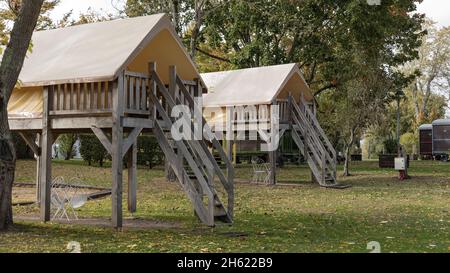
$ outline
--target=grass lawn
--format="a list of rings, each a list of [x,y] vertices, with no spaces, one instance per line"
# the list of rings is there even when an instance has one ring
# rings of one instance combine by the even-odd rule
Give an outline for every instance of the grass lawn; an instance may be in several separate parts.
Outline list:
[[[124,213],[125,217],[155,224],[146,228],[124,228],[124,232],[118,232],[111,228],[95,225],[76,225],[16,220],[15,228],[11,231],[0,234],[0,252],[64,252],[69,241],[79,241],[83,252],[367,252],[367,242],[379,241],[382,252],[450,252],[450,163],[419,161],[413,162],[409,172],[413,179],[403,182],[396,180],[396,171],[377,168],[378,162],[354,162],[352,169],[354,176],[340,179],[341,183],[350,183],[354,187],[344,190],[323,189],[309,182],[309,169],[305,166],[292,166],[279,170],[279,180],[283,183],[296,183],[294,186],[258,186],[245,183],[251,175],[251,167],[237,167],[236,172],[238,180],[236,184],[235,223],[231,226],[219,226],[212,229],[199,224],[193,214],[191,205],[177,184],[165,182],[163,169],[148,170],[140,168],[138,180],[138,212],[134,214]],[[110,169],[85,166],[82,162],[54,162],[53,176],[78,177],[92,185],[110,187]],[[79,210],[79,217],[109,220],[111,210],[110,197],[90,202]],[[17,182],[30,182],[34,180],[35,161],[18,161],[16,176]],[[15,216],[21,217],[38,214],[38,209],[33,206],[14,208]]]

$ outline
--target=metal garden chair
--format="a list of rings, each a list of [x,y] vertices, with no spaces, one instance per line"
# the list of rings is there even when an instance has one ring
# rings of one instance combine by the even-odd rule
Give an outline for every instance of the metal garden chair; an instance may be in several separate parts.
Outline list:
[[[53,215],[52,220],[59,219],[63,219],[64,217],[68,220],[70,220],[66,209],[66,204],[68,200],[68,198],[65,187],[64,186],[64,178],[62,177],[57,177],[52,181],[51,188],[51,207],[54,212]]]
[[[71,214],[75,220],[79,220],[77,214],[75,210],[81,207],[86,203],[88,198],[86,194],[78,194],[78,187],[74,186],[77,179],[71,179],[68,184],[65,183],[63,177],[58,177],[53,180],[52,185],[52,191],[51,196],[52,208],[54,212],[52,220],[58,219],[59,220],[66,218],[69,222],[70,220],[69,214]]]
[[[262,183],[266,184],[269,182],[270,172],[269,164],[264,162],[265,161],[260,158],[257,157],[252,159],[253,173],[252,183]]]

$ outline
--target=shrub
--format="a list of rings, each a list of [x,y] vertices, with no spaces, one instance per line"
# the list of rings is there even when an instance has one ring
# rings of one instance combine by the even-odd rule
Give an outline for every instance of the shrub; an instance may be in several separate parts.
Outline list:
[[[416,134],[410,133],[404,133],[400,138],[400,142],[401,144],[404,148],[406,153],[408,154],[412,154],[417,152],[416,149],[418,142],[418,138]]]
[[[384,153],[387,154],[397,154],[398,150],[398,145],[396,140],[394,139],[388,139],[383,142],[385,150]]]
[[[162,164],[164,157],[163,153],[155,137],[153,136],[138,136],[138,148],[137,161],[138,165],[147,166],[150,168],[153,168],[153,166]]]
[[[84,161],[88,162],[90,167],[93,163],[98,163],[102,167],[104,162],[108,157],[108,153],[101,143],[95,135],[80,135],[80,154]]]

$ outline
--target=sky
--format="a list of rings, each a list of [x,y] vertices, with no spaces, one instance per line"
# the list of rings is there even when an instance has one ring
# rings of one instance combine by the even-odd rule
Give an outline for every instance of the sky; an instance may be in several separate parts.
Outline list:
[[[96,11],[100,11],[108,13],[116,13],[116,9],[114,7],[120,6],[125,0],[62,0],[60,5],[54,11],[52,15],[53,19],[61,19],[63,15],[73,9],[74,16],[77,16],[81,13],[86,11],[90,7]],[[441,26],[450,26],[450,0],[424,0],[420,5],[418,9],[419,12],[424,13],[435,21]]]
[[[116,7],[120,7],[122,3],[126,1],[122,0],[62,0],[60,4],[54,10],[51,15],[55,19],[62,19],[63,15],[72,10],[73,10],[73,16],[77,18],[79,14],[87,11],[91,7],[95,11],[109,13],[117,13]]]

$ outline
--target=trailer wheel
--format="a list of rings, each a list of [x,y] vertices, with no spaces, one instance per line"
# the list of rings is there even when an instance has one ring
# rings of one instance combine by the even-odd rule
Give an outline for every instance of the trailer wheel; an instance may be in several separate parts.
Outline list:
[[[448,162],[449,160],[449,155],[445,154],[443,156],[442,154],[440,158],[442,162]]]

